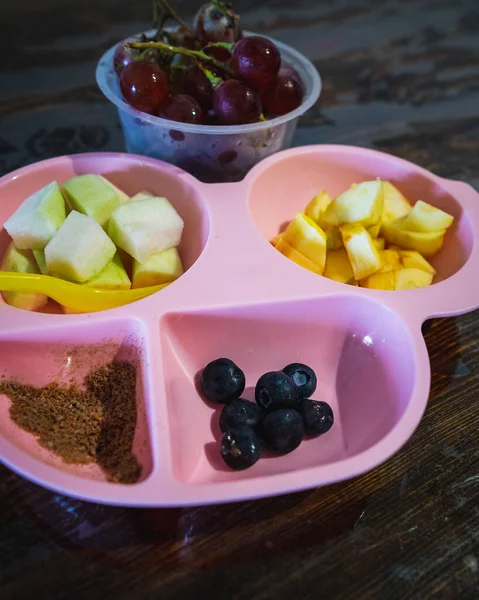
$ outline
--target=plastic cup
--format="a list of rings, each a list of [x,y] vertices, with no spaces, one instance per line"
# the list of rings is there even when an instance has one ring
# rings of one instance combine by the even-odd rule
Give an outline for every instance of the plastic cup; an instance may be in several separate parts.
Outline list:
[[[113,56],[116,45],[109,49],[98,62],[96,73],[97,83],[104,94],[117,108],[122,126],[126,148],[128,152],[157,158],[178,166],[205,182],[240,181],[252,167],[265,158],[290,146],[299,119],[318,99],[321,89],[321,79],[315,67],[306,57],[289,46],[271,38],[281,52],[283,64],[293,67],[301,78],[304,89],[303,103],[296,109],[285,115],[266,121],[245,125],[223,126],[198,125],[175,122],[141,112],[128,105],[123,99],[120,91],[118,77],[114,69]],[[139,34],[128,39],[139,39]]]

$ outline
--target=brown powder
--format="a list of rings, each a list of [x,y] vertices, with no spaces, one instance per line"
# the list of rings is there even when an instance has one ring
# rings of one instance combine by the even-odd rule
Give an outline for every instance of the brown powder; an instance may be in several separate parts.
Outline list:
[[[137,416],[136,405],[136,368],[128,362],[114,361],[91,372],[86,378],[86,390],[73,385],[67,387],[54,383],[40,389],[14,381],[0,381],[0,393],[8,396],[11,401],[10,414],[13,421],[23,429],[37,436],[39,443],[59,456],[67,463],[87,463],[95,461],[104,469],[110,482],[133,483],[140,479],[141,467],[132,451]]]

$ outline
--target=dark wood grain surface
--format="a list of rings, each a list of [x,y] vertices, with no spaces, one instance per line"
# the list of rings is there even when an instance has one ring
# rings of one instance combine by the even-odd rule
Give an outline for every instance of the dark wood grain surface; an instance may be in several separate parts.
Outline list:
[[[359,478],[325,488],[265,500],[224,506],[161,510],[141,510],[106,507],[77,501],[41,489],[0,466],[0,586],[2,598],[141,598],[184,599],[205,597],[231,600],[336,598],[374,600],[476,599],[479,595],[479,313],[435,321],[425,336],[431,357],[432,386],[428,409],[418,429],[406,446],[384,465]],[[479,5],[477,0],[335,0],[329,1],[237,0],[245,28],[267,33],[295,46],[313,59],[325,80],[321,102],[303,117],[294,145],[329,142],[369,146],[407,158],[441,175],[461,179],[479,187]],[[122,137],[115,111],[97,90],[93,72],[98,58],[116,40],[149,26],[150,9],[148,0],[21,0],[0,3],[0,174],[46,157],[92,150],[123,150]],[[193,13],[195,2],[177,1],[187,15]]]

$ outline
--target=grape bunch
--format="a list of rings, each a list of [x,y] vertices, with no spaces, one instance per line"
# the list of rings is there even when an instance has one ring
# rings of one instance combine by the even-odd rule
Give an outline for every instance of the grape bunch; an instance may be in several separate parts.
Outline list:
[[[300,106],[303,98],[303,87],[300,77],[292,67],[282,64],[280,52],[271,40],[257,35],[244,37],[238,23],[239,17],[230,6],[218,0],[200,6],[191,27],[182,20],[167,0],[155,0],[156,33],[150,38],[143,35],[138,42],[121,43],[117,46],[113,59],[123,98],[135,109],[173,121],[196,124],[235,125],[249,124],[283,115]],[[174,26],[165,26],[170,19],[176,22]]]

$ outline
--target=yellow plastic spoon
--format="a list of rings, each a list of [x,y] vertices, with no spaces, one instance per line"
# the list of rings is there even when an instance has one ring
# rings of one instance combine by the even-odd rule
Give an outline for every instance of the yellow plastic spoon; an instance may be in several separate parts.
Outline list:
[[[0,272],[0,291],[36,293],[43,294],[72,310],[80,312],[95,312],[122,306],[146,297],[166,287],[169,283],[148,287],[126,290],[105,290],[93,288],[82,284],[71,283],[54,277],[37,274],[29,274],[10,272]]]

